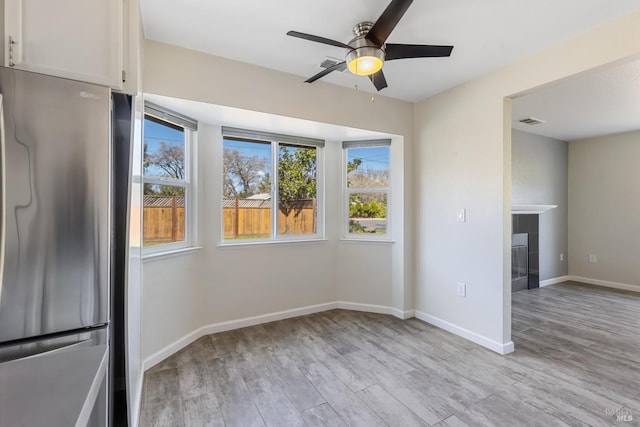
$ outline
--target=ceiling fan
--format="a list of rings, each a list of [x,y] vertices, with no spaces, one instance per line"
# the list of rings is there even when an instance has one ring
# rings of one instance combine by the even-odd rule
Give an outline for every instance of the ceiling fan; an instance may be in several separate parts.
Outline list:
[[[341,42],[322,37],[290,30],[286,35],[346,49],[345,60],[327,68],[306,80],[305,83],[312,83],[334,71],[343,71],[347,69],[354,74],[368,76],[378,91],[388,87],[382,68],[385,61],[409,58],[438,57],[449,57],[454,46],[402,44],[395,44],[385,43],[390,34],[396,26],[411,4],[413,0],[392,0],[376,22],[361,22],[353,28],[354,38],[346,44]]]

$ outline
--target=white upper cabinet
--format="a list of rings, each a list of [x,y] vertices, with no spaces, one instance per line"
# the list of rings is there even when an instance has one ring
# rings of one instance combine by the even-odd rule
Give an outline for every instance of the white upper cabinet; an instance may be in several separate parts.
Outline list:
[[[5,30],[4,65],[21,69],[93,83],[119,89],[123,88],[124,29],[123,0],[4,0],[4,26]]]

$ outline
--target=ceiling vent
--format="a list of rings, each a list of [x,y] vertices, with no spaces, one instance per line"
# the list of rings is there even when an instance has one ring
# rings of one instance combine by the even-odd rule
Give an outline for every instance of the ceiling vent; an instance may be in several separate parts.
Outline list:
[[[528,117],[528,118],[521,119],[516,122],[529,125],[536,125],[544,123],[546,123],[546,121],[532,117]]]
[[[330,57],[326,57],[323,61],[318,64],[318,67],[323,69],[327,69],[335,65],[344,61],[344,60],[334,58]],[[346,66],[344,70],[341,71],[346,71]]]

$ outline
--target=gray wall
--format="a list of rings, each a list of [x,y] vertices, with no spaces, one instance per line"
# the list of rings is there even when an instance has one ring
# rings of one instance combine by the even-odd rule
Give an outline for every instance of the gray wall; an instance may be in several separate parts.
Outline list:
[[[567,275],[568,271],[568,154],[568,143],[555,139],[514,130],[512,130],[512,204],[547,204],[558,205],[558,207],[539,215],[539,224],[540,282]],[[560,261],[560,254],[564,254],[564,260]]]
[[[588,279],[588,282],[602,284],[613,283],[629,289],[640,290],[640,270],[637,263],[640,258],[640,200],[638,188],[640,187],[640,131],[625,133],[575,141],[569,143],[569,224],[569,246],[571,250],[571,261],[570,272],[572,276]],[[589,254],[596,255],[596,262],[589,262]]]

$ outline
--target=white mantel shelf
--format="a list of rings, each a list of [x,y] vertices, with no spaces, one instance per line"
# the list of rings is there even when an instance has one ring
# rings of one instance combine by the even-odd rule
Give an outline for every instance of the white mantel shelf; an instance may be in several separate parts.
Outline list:
[[[513,204],[511,210],[512,214],[541,214],[550,210],[557,207],[557,205],[548,205],[526,204]]]

